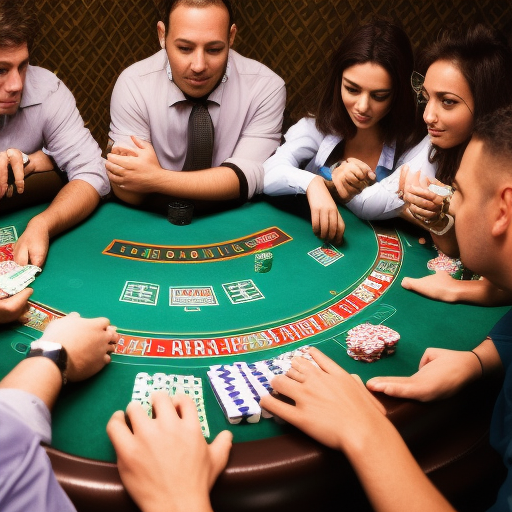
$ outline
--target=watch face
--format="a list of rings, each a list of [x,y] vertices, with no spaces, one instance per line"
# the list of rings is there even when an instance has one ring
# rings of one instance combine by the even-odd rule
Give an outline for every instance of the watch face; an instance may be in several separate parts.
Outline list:
[[[67,368],[67,353],[65,349],[61,344],[44,340],[38,340],[31,343],[29,352],[26,357],[44,356],[55,362],[59,369],[64,373]]]
[[[33,349],[40,349],[44,351],[56,351],[62,349],[62,344],[51,341],[41,340],[36,340],[31,343],[30,348]]]

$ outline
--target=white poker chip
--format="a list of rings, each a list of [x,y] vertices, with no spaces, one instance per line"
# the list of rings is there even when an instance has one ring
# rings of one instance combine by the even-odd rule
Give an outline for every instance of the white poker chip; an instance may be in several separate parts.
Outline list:
[[[442,186],[435,184],[431,183],[428,187],[429,190],[444,198],[444,197],[448,197],[452,195],[453,191],[452,187],[446,185]]]

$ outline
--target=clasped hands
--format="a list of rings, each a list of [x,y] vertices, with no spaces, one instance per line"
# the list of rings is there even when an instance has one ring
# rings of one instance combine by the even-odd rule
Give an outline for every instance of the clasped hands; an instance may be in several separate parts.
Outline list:
[[[41,150],[37,151],[31,155],[27,155],[20,150],[15,148],[10,148],[5,151],[0,152],[0,199],[4,197],[12,197],[15,187],[18,194],[23,194],[25,187],[25,179],[31,174],[35,172],[45,172],[54,169],[54,162]],[[9,166],[15,179],[13,183],[9,183]]]
[[[443,219],[449,211],[451,193],[445,196],[440,195],[430,189],[429,186],[434,185],[447,189],[446,185],[436,179],[431,180],[427,177],[422,175],[421,171],[411,172],[408,166],[404,165],[401,170],[398,196],[402,198],[408,210],[415,219],[428,226],[434,225]]]
[[[129,192],[133,192],[145,194],[159,191],[158,182],[158,178],[164,171],[160,165],[155,151],[151,143],[142,140],[132,135],[131,138],[135,146],[134,148],[124,148],[120,146],[114,146],[107,157],[106,167],[108,176],[112,184],[117,186]]]
[[[24,154],[18,149],[10,148],[0,153],[0,198],[5,196],[10,197],[14,194],[14,185],[19,194],[23,193],[24,189],[25,170],[24,165]],[[14,183],[8,184],[9,174],[9,166],[10,166],[14,175]]]
[[[339,163],[332,173],[332,184],[329,188],[333,196],[338,202],[347,203],[357,195],[365,188],[371,185],[375,182],[376,176],[375,172],[364,162],[355,158],[349,158]]]

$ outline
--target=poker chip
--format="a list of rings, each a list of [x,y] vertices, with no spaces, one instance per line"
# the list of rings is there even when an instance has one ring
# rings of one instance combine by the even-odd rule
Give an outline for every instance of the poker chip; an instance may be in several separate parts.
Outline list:
[[[427,264],[427,268],[432,271],[445,271],[452,275],[456,274],[461,271],[462,266],[460,260],[451,258],[439,251],[439,256],[433,259],[429,260]]]
[[[273,254],[268,251],[266,252],[255,253],[255,271],[259,273],[266,273],[270,271],[272,267],[273,259]]]
[[[442,197],[445,198],[451,197],[453,194],[453,188],[447,185],[439,185],[432,183],[428,186],[429,190]]]
[[[347,346],[347,354],[355,360],[367,362],[371,363],[380,359],[382,355],[392,355],[396,350],[396,346],[400,338],[400,334],[386,326],[380,325],[375,325],[368,323],[364,323],[353,328],[348,331],[346,340]]]
[[[438,257],[432,259],[427,262],[427,267],[431,272],[442,271],[448,272],[454,279],[461,280],[479,280],[480,276],[464,266],[462,262],[458,259],[453,259],[440,251],[436,248],[438,252]]]
[[[0,262],[13,260],[14,243],[9,243],[0,246]]]
[[[441,271],[445,271],[449,273],[453,278],[458,279],[463,279],[464,267],[462,263],[459,259],[455,259],[451,258],[445,254],[436,247],[438,253],[437,257],[432,259],[427,262],[427,268],[432,272]]]
[[[258,423],[261,416],[261,409],[239,368],[234,365],[213,365],[207,373],[213,391],[219,404],[230,424],[237,424],[244,420],[250,423]]]

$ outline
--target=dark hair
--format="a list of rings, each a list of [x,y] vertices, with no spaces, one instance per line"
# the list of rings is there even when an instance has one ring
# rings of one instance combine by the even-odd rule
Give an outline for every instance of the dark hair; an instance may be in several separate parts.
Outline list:
[[[510,163],[512,160],[512,104],[511,104],[484,116],[475,123],[473,133],[473,137],[483,142],[488,152],[505,159]]]
[[[414,129],[416,111],[414,96],[410,86],[410,78],[414,65],[413,53],[409,39],[405,32],[394,23],[380,18],[375,18],[371,22],[356,29],[345,37],[332,57],[327,78],[320,88],[320,100],[314,112],[317,129],[326,134],[335,134],[346,140],[354,137],[357,129],[350,118],[341,98],[342,75],[345,69],[357,64],[374,63],[383,67],[391,77],[393,90],[390,111],[380,122],[388,143],[397,142],[397,155],[405,149],[406,140]]]
[[[26,44],[30,52],[39,29],[38,21],[33,8],[23,8],[21,4],[20,0],[0,0],[0,48],[11,48],[21,46]]]
[[[225,6],[229,14],[229,22],[228,31],[234,23],[234,11],[232,5],[231,0],[155,0],[167,33],[169,29],[169,23],[170,15],[174,9],[180,5],[183,5],[191,7],[206,7],[212,5]]]
[[[430,65],[439,60],[445,60],[454,64],[463,75],[473,96],[474,104],[474,123],[478,122],[480,118],[512,102],[512,52],[506,41],[499,32],[483,25],[480,24],[468,27],[460,26],[446,29],[440,36],[436,42],[426,49],[421,59],[422,70],[426,71]],[[469,139],[458,146],[447,149],[442,149],[432,145],[430,160],[438,165],[436,176],[439,180],[449,184],[453,181],[456,172]]]

